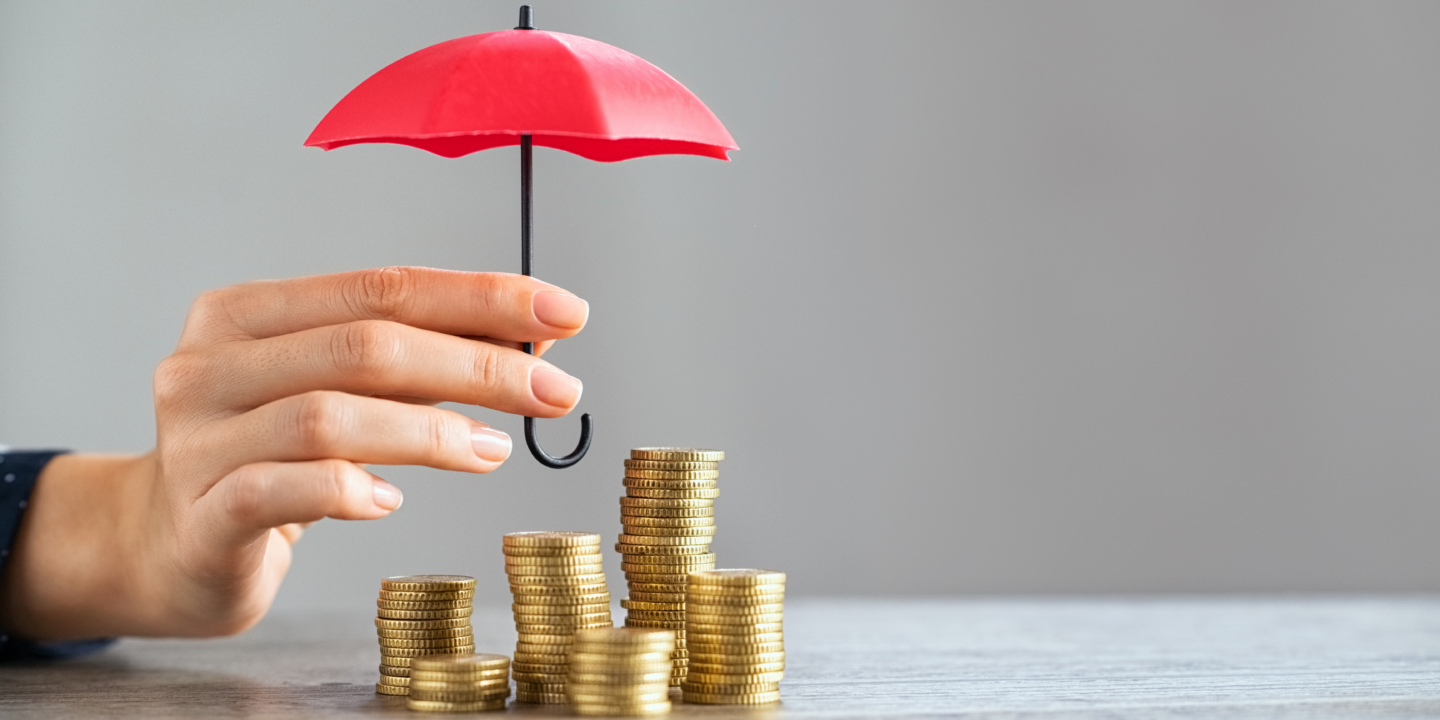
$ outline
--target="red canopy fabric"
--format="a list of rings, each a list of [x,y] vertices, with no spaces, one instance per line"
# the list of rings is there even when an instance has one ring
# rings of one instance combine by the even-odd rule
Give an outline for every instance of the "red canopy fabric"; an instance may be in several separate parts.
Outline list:
[[[691,154],[727,160],[727,151],[739,148],[719,120],[693,93],[660,69],[633,54],[607,44],[574,35],[536,30],[507,30],[464,37],[436,44],[407,56],[380,70],[351,91],[325,116],[304,144],[328,150],[358,143],[390,143],[407,145],[451,158],[495,147],[519,144],[521,134],[530,134],[535,145],[564,150],[595,161],[611,162],[658,154]]]

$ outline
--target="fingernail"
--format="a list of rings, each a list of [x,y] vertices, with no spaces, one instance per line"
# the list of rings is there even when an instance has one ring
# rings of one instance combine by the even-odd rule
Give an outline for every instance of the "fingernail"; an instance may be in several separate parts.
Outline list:
[[[583,388],[582,383],[577,379],[566,374],[536,366],[531,372],[531,379],[532,392],[537,399],[546,404],[567,409],[575,406],[579,401]]]
[[[532,312],[540,322],[553,327],[568,329],[583,327],[588,317],[588,302],[569,294],[545,291],[535,293],[532,297]]]
[[[376,506],[389,511],[393,511],[399,508],[403,502],[403,495],[399,489],[385,481],[377,479],[373,484],[373,500]]]
[[[508,434],[488,427],[475,426],[471,431],[471,438],[474,451],[478,457],[485,460],[498,463],[507,459],[512,450],[512,440]]]

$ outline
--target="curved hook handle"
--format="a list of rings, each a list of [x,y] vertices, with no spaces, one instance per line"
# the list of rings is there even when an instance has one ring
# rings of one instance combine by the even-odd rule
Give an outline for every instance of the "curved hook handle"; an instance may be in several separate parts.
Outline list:
[[[545,466],[556,469],[561,469],[569,467],[579,462],[587,453],[591,443],[592,431],[590,415],[586,413],[581,415],[581,434],[575,450],[563,457],[554,457],[545,452],[539,445],[535,435],[535,418],[529,417],[524,417],[524,428],[527,445],[535,459]]]

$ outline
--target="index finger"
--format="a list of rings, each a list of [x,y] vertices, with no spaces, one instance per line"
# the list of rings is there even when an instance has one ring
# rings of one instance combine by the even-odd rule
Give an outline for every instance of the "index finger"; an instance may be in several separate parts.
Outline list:
[[[567,291],[527,276],[505,273],[474,273],[418,267],[390,267],[284,280],[252,282],[206,293],[196,301],[186,322],[180,346],[231,340],[252,340],[288,334],[309,329],[367,319],[382,319],[451,335],[483,336],[509,342],[538,342],[568,337],[580,331],[588,317],[588,303]]]

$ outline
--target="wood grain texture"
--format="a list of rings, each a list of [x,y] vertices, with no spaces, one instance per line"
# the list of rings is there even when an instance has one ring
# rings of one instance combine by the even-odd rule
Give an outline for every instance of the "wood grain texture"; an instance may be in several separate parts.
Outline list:
[[[901,717],[1070,718],[1377,718],[1440,717],[1440,599],[1432,598],[1316,599],[833,600],[792,601],[787,609],[787,672],[781,706],[763,711],[676,704],[674,716],[793,718]],[[75,661],[0,666],[0,717],[269,718],[419,717],[405,710],[402,701],[373,694],[379,656],[369,616],[273,615],[246,636],[214,640],[126,640],[104,654]],[[505,607],[476,608],[477,650],[510,654],[514,637]],[[513,706],[506,712],[567,717],[564,707]]]

